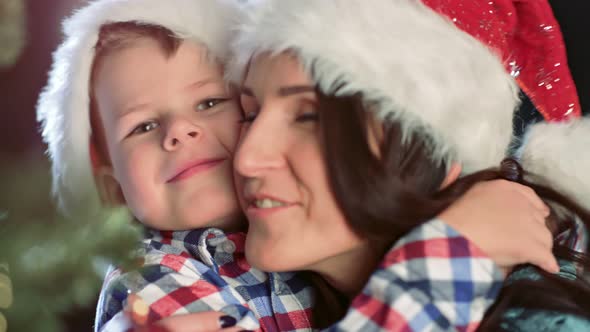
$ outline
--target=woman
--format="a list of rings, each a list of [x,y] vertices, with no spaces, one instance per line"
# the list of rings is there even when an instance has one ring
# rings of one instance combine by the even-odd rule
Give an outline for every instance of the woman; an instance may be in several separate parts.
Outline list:
[[[512,113],[517,103],[514,84],[496,57],[481,42],[506,28],[489,12],[509,3],[500,1],[483,11],[478,3],[462,3],[460,8],[426,6],[408,1],[376,1],[358,8],[344,1],[262,3],[245,26],[236,46],[238,60],[233,72],[237,81],[242,82],[242,104],[246,123],[235,164],[238,175],[238,193],[250,222],[246,251],[251,264],[266,270],[312,270],[328,281],[323,287],[336,294],[329,307],[317,307],[326,326],[336,321],[376,267],[368,284],[354,300],[347,317],[335,329],[368,330],[382,328],[389,330],[472,329],[478,327],[463,317],[451,322],[448,318],[484,306],[485,302],[464,302],[465,310],[446,310],[452,294],[428,294],[429,287],[450,280],[445,274],[461,273],[452,266],[440,265],[439,275],[424,279],[423,271],[405,271],[387,263],[413,252],[396,250],[397,245],[386,253],[390,245],[415,226],[435,216],[446,219],[445,208],[476,183],[501,177],[513,179],[515,162],[505,162],[501,170],[480,172],[455,182],[459,162],[467,173],[499,165],[510,139]],[[459,31],[450,21],[435,12],[482,14],[492,27],[473,32],[481,41]],[[515,233],[536,237],[540,246],[546,245],[548,234],[536,233],[526,225],[508,225]],[[421,228],[423,232],[451,232],[442,222]],[[499,42],[499,55],[522,55]],[[555,100],[538,95],[533,98],[537,103],[551,106]],[[430,303],[419,308],[413,298],[428,295]],[[534,83],[524,65],[523,88]],[[587,213],[572,204],[567,207],[577,211],[587,221]],[[454,17],[461,23],[469,26],[463,19],[478,20],[476,16]],[[502,202],[501,209],[510,210],[509,202]],[[424,261],[424,270],[437,263]],[[494,238],[488,240],[499,246],[504,244]],[[374,257],[385,257],[381,266]],[[410,232],[405,241],[411,241],[415,233]],[[403,30],[412,25],[412,34]],[[560,111],[551,109],[557,118]],[[464,284],[473,281],[465,276]],[[423,249],[419,243],[413,249]],[[565,75],[560,80],[571,79]]]
[[[503,23],[494,20],[510,2],[489,2],[489,9],[470,2],[438,7],[435,1],[375,1],[369,6],[351,6],[349,2],[333,0],[320,2],[265,3],[255,11],[236,44],[238,58],[233,77],[243,81],[242,100],[245,121],[252,123],[245,127],[235,163],[238,176],[238,193],[250,223],[246,249],[248,259],[255,266],[269,271],[308,270],[316,271],[339,296],[342,307],[346,307],[352,294],[357,294],[376,263],[368,259],[386,251],[388,246],[417,225],[437,215],[475,183],[504,177],[523,183],[570,213],[552,215],[548,222],[555,233],[558,255],[563,258],[576,258],[575,281],[543,274],[537,289],[561,289],[557,294],[548,293],[538,304],[516,292],[530,281],[515,278],[505,292],[483,329],[497,329],[509,304],[529,308],[548,308],[589,317],[590,307],[579,300],[590,293],[589,285],[581,278],[588,265],[587,246],[572,247],[562,240],[566,233],[579,239],[590,222],[590,215],[578,190],[568,199],[551,189],[523,180],[517,163],[507,160],[500,170],[482,170],[499,164],[509,140],[511,114],[516,105],[515,90],[499,59],[489,52],[488,44],[502,56],[522,55],[518,49],[506,49],[512,45]],[[403,329],[450,328],[443,310],[431,312],[417,308],[418,315],[404,314],[391,309],[401,298],[399,288],[424,281],[420,279],[399,283],[387,267],[387,261],[401,255],[394,249],[387,253],[379,271],[373,274],[362,294],[352,302],[352,310],[340,326],[344,329]],[[537,94],[530,97],[549,119],[562,120],[580,115],[574,88],[558,82],[571,79],[567,70],[553,77],[558,98]],[[467,19],[477,22],[477,13],[481,13],[481,30],[461,22],[478,40],[456,28],[452,21]],[[460,162],[468,176],[456,181],[452,175],[455,162]],[[525,71],[519,86],[526,88],[537,78]],[[476,13],[468,17],[443,18],[447,13]],[[501,33],[498,44],[486,38]],[[327,323],[332,323],[343,315],[336,313]],[[558,107],[568,97],[573,102]],[[522,301],[513,303],[512,294]],[[540,243],[545,234],[537,234]],[[557,31],[551,25],[547,32]],[[574,223],[571,214],[579,217]],[[505,17],[515,14],[508,10]]]

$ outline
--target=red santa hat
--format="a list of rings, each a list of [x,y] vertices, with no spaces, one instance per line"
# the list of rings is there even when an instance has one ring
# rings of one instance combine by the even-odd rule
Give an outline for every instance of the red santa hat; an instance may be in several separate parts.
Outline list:
[[[41,122],[43,139],[48,145],[48,154],[52,162],[53,190],[62,211],[73,216],[83,211],[85,215],[94,213],[101,205],[94,181],[89,151],[91,130],[89,112],[89,85],[95,47],[101,26],[108,23],[132,21],[162,26],[172,31],[180,38],[194,41],[206,46],[211,54],[224,63],[228,55],[230,32],[229,26],[237,22],[240,12],[233,0],[97,0],[77,11],[63,22],[64,40],[53,55],[53,64],[49,74],[48,82],[40,96],[37,107],[37,119]]]
[[[400,122],[404,133],[419,132],[432,138],[433,159],[447,162],[460,161],[466,173],[497,166],[504,157],[512,137],[512,117],[518,105],[518,86],[525,91],[546,116],[566,118],[580,114],[576,92],[568,69],[561,35],[548,3],[543,1],[477,0],[375,0],[367,1],[329,0],[263,1],[254,2],[233,46],[235,54],[228,75],[231,80],[240,81],[252,56],[265,52],[276,54],[285,51],[295,54],[321,90],[330,95],[362,93],[367,101],[378,104],[374,109],[378,116],[392,118]]]

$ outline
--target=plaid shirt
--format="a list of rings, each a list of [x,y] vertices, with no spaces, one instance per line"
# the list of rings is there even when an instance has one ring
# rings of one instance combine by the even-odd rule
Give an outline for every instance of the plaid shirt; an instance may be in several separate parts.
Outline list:
[[[355,298],[345,318],[328,331],[474,331],[479,325],[485,312],[498,295],[504,277],[493,261],[480,250],[445,223],[435,219],[415,229],[395,244],[385,257],[377,271],[373,273],[361,294]]]
[[[122,312],[128,293],[136,293],[149,307],[147,322],[153,322],[168,316],[194,312],[221,311],[238,319],[238,326],[248,330],[279,331],[307,331],[311,329],[311,289],[293,273],[265,273],[251,267],[246,261],[244,253],[245,233],[236,233],[227,235],[219,229],[210,228],[188,231],[164,232],[150,231],[150,236],[144,240],[141,252],[144,262],[139,269],[128,272],[116,270],[108,275],[103,286],[97,309],[95,331],[124,331],[129,325]]]
[[[123,329],[114,326],[125,319],[121,312],[123,303],[129,291],[139,294],[150,306],[150,319],[154,321],[169,315],[201,311],[220,310],[238,317],[242,328],[255,329],[255,318],[260,317],[261,329],[287,331],[296,328],[303,330],[309,329],[310,291],[292,274],[262,273],[251,268],[244,259],[243,250],[244,234],[233,234],[226,237],[221,233],[208,241],[207,250],[201,244],[206,233],[199,231],[201,235],[197,241],[189,241],[189,236],[177,236],[178,231],[172,234],[176,241],[153,240],[146,242],[147,252],[157,257],[182,256],[182,264],[170,270],[158,270],[158,279],[148,276],[149,269],[123,274],[117,272],[109,276],[105,282],[98,309],[96,330],[100,330],[105,322],[110,321],[103,331],[119,331]],[[351,308],[343,320],[329,329],[333,331],[409,331],[474,330],[478,325],[484,313],[497,294],[502,277],[492,261],[467,240],[441,221],[433,220],[417,228],[395,244],[385,257],[380,267],[371,277],[362,293],[354,299]],[[189,262],[191,266],[206,267],[202,272],[192,272],[191,282],[185,282],[175,287],[190,294],[185,301],[176,301],[169,287],[161,285],[167,273],[179,275]],[[249,278],[234,278],[236,276],[257,275],[255,284],[261,285],[265,275],[271,284],[271,294],[266,287],[255,291],[243,282]],[[284,310],[273,311],[267,306],[252,305],[252,298],[261,303],[289,303]],[[147,254],[145,266],[173,266],[161,258],[153,260]],[[207,294],[215,294],[214,303],[209,305],[210,298],[199,295],[196,288],[211,288]],[[285,324],[276,324],[277,316],[285,318]],[[239,265],[238,273],[226,273],[232,270],[234,265]],[[236,246],[222,244],[229,238]],[[272,293],[281,290],[280,297]],[[160,253],[164,248],[169,253]],[[171,310],[167,301],[173,304]],[[203,282],[196,284],[195,279]],[[110,319],[114,316],[121,319]]]

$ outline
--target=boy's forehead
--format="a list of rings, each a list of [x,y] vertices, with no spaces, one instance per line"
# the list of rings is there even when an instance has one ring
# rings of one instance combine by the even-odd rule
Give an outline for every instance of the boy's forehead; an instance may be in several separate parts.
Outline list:
[[[134,44],[111,53],[102,59],[95,78],[95,96],[100,99],[109,99],[108,102],[114,103],[117,109],[125,109],[146,103],[158,96],[180,90],[195,90],[211,84],[225,84],[223,80],[222,67],[209,56],[205,47],[192,41],[184,41],[175,53],[168,57],[161,51],[156,43],[146,38],[141,41],[137,40]]]

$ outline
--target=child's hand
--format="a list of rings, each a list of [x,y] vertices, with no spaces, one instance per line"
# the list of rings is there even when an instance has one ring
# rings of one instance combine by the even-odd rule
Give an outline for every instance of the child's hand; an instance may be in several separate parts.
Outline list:
[[[236,326],[224,328],[222,326],[222,317],[231,317],[229,316],[224,316],[224,313],[213,311],[208,312],[204,312],[172,316],[164,319],[152,325],[144,326],[139,329],[136,329],[135,332],[166,332],[170,331],[179,332],[241,332],[246,332],[242,329]]]
[[[215,332],[219,331],[228,332],[235,332],[244,331],[240,328],[234,326],[238,322],[232,317],[220,312],[213,311],[172,316],[161,320],[153,324],[146,324],[147,305],[136,295],[130,294],[128,298],[128,304],[125,310],[128,317],[130,317],[134,325],[133,332],[193,332]]]
[[[503,180],[496,180],[476,184],[451,206],[439,215],[441,219],[477,245],[495,261],[506,273],[515,265],[525,263],[531,263],[549,272],[555,273],[559,271],[558,263],[552,253],[553,237],[544,220],[549,216],[549,209],[531,188],[516,183]]]
[[[10,279],[8,276],[8,267],[4,264],[0,264],[0,309],[6,309],[10,307],[12,303],[13,298],[12,291],[12,287]],[[0,311],[0,332],[7,332],[7,323],[6,319]]]

